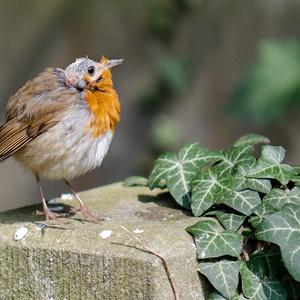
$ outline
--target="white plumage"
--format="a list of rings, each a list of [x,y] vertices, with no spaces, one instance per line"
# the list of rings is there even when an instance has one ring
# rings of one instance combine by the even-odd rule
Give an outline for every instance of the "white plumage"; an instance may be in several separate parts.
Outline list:
[[[33,140],[25,147],[14,154],[15,159],[22,163],[26,168],[30,169],[35,173],[39,174],[40,177],[51,180],[70,180],[88,172],[101,164],[108,150],[112,140],[113,132],[109,131],[102,135],[96,138],[93,137],[91,132],[87,130],[83,130],[89,122],[91,117],[91,113],[84,102],[75,104],[74,109],[67,111],[63,116],[60,122]]]

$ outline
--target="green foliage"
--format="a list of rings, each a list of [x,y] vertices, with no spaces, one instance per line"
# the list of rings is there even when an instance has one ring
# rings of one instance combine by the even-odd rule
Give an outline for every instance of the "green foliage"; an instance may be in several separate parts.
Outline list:
[[[191,203],[190,194],[192,180],[195,176],[198,170],[203,166],[214,162],[220,158],[221,154],[207,150],[196,143],[185,145],[180,151],[178,155],[174,153],[166,153],[160,156],[155,163],[155,166],[149,178],[149,184],[150,188],[157,187],[157,184],[163,179],[165,180],[170,192],[177,202],[179,204],[186,208],[189,208]]]
[[[242,280],[242,287],[243,293],[247,298],[255,300],[274,300],[272,299],[282,300],[287,299],[287,292],[284,287],[283,283],[280,279],[260,278],[254,270],[249,267],[249,263],[243,262],[241,265],[240,272]]]
[[[240,261],[233,261],[224,259],[224,260],[213,262],[204,262],[200,263],[200,267],[199,272],[207,277],[210,282],[214,287],[217,290],[228,299],[231,299],[235,295],[238,283],[238,279],[240,266]]]
[[[282,42],[274,41],[264,41],[260,46],[258,50],[258,62],[251,69],[237,88],[232,100],[231,107],[232,110],[255,121],[264,122],[269,122],[278,121],[290,107],[299,102],[300,96],[300,44],[291,40]]]
[[[265,217],[258,227],[256,233],[256,237],[259,239],[277,244],[279,245],[281,250],[282,256],[284,263],[290,274],[295,280],[300,281],[300,206],[292,204],[287,204],[279,211]]]
[[[295,170],[290,166],[285,164],[281,164],[285,156],[285,149],[279,146],[272,146],[268,145],[263,147],[262,154],[260,158],[253,167],[248,170],[247,177],[258,178],[264,178],[277,179],[280,183],[284,185],[288,183],[292,177],[296,174]]]
[[[167,188],[177,203],[189,210],[199,219],[197,223],[187,228],[188,232],[194,236],[199,262],[199,272],[205,276],[215,290],[209,295],[207,299],[264,299],[268,300],[299,299],[297,292],[300,280],[300,208],[299,167],[293,167],[283,163],[285,151],[281,146],[262,145],[260,158],[253,156],[254,145],[270,142],[267,138],[252,134],[241,138],[228,148],[218,152],[209,150],[196,143],[184,145],[178,153],[164,153],[156,160],[148,182],[150,188]],[[144,178],[142,183],[147,182]]]
[[[226,255],[238,257],[240,253],[242,245],[242,236],[235,232],[234,231],[226,230],[215,220],[202,220],[187,229],[187,231],[195,236],[195,241],[197,248],[197,255],[199,259],[218,257]]]
[[[254,134],[247,134],[238,139],[234,144],[234,146],[239,146],[247,144],[251,145],[260,144],[258,143],[266,144],[270,143],[270,140],[266,137],[260,135]]]

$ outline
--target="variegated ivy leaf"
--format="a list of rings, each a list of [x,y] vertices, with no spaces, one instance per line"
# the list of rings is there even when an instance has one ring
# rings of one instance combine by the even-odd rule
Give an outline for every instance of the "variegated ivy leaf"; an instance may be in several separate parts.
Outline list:
[[[262,202],[262,203],[255,208],[253,212],[254,216],[252,216],[249,220],[252,226],[256,228],[263,220],[264,217],[268,215],[270,215],[278,211],[275,208],[268,204]]]
[[[238,190],[240,185],[240,178],[238,177],[231,176],[228,174],[219,179],[219,184],[222,189],[221,193],[216,201],[217,204],[224,204],[236,210],[241,213],[246,215],[250,215],[255,207],[259,205],[261,202],[259,195],[256,191],[250,190]]]
[[[234,144],[234,146],[239,146],[249,144],[249,145],[262,144],[266,144],[270,143],[270,141],[267,137],[260,135],[251,133],[246,135],[245,135],[238,139]]]
[[[290,190],[288,189],[284,190],[276,188],[275,188],[263,198],[262,202],[271,206],[277,210],[280,210],[285,204],[292,203],[296,205],[300,206],[300,188],[298,187],[294,187],[294,188]]]
[[[192,211],[195,216],[200,216],[215,203],[216,199],[218,198],[221,191],[221,188],[218,182],[218,178],[217,173],[209,169],[209,170],[201,172],[197,175],[192,184],[192,194],[191,205]]]
[[[249,178],[247,178],[247,175],[250,169],[254,166],[255,162],[253,162],[253,164],[249,166],[246,165],[238,167],[238,173],[239,174],[235,175],[240,177],[240,184],[237,188],[237,190],[249,189],[262,193],[266,194],[270,192],[272,188],[272,187],[271,183],[269,179]]]
[[[237,288],[239,280],[239,276],[240,262],[238,261],[227,260],[223,259],[223,260],[211,262],[200,262],[200,266],[199,271],[202,274],[206,276],[209,281],[219,293],[220,293],[227,299],[231,299],[235,295]]]
[[[241,225],[242,225],[246,218],[246,216],[223,211],[220,210],[215,213],[215,214],[220,223],[228,230],[237,231]]]
[[[241,213],[246,215],[250,215],[254,209],[254,208],[258,206],[261,202],[259,195],[256,191],[250,190],[235,191],[228,189],[224,189],[224,194],[223,192],[220,198],[217,202],[219,204],[224,204],[236,210]]]
[[[180,150],[178,155],[174,153],[166,153],[162,155],[156,160],[153,171],[151,173],[149,179],[149,185],[151,189],[156,187],[162,179],[165,179],[169,190],[172,195],[179,204],[186,208],[190,208],[190,184],[194,177],[201,167],[207,164],[215,162],[222,159],[222,155],[217,152],[210,151],[202,147],[197,143],[192,144],[187,144]]]
[[[214,167],[214,169],[218,172],[219,176],[221,176],[226,173],[230,172],[236,168],[241,165],[252,165],[255,160],[256,159],[252,156],[253,146],[251,145],[245,144],[247,145],[243,145],[235,147],[231,147],[223,151],[224,156],[223,160]]]
[[[294,182],[296,186],[300,186],[300,166],[294,166],[293,169],[294,169],[294,173],[295,173],[293,177],[291,179],[292,182]]]
[[[300,281],[300,206],[292,204],[287,204],[279,211],[270,215],[264,217],[263,221],[260,224],[257,229],[256,236],[258,239],[271,242],[280,246],[282,257],[286,267],[290,274],[295,280]]]
[[[252,271],[256,276],[262,280],[266,278],[271,279],[275,278],[281,266],[280,262],[281,260],[281,255],[280,250],[278,246],[273,245],[272,247],[266,250],[258,250],[254,252],[251,256],[249,262],[248,260],[247,265],[248,269]]]
[[[260,158],[252,168],[248,172],[247,177],[252,178],[265,178],[274,179],[278,180],[281,184],[286,185],[295,174],[294,169],[290,166],[285,164],[281,164],[284,158],[285,154],[285,149],[280,146],[275,146],[267,145],[262,148],[262,153]]]
[[[202,220],[187,228],[187,231],[194,235],[197,249],[197,254],[199,259],[218,257],[225,255],[233,256],[238,257],[241,251],[242,240],[242,236],[233,231],[226,230],[215,220]]]
[[[221,177],[216,170],[209,169],[209,170],[201,172],[196,176],[192,184],[192,194],[191,205],[194,216],[200,216],[209,208],[214,204],[224,204],[246,215],[250,215],[255,207],[261,203],[260,198],[257,192],[250,190],[235,191],[235,189],[240,186],[240,179],[233,176],[228,173]]]
[[[266,179],[249,178],[245,178],[244,176],[242,183],[241,181],[241,185],[237,188],[238,190],[249,189],[262,193],[266,194],[269,193],[272,187],[270,180]]]
[[[240,272],[242,280],[242,286],[243,294],[248,298],[252,300],[283,300],[287,299],[287,293],[281,281],[277,279],[266,279],[262,280],[251,270],[250,270],[244,261],[241,265]]]
[[[292,176],[290,180],[296,185],[294,186],[296,186],[300,187],[300,175],[296,175]],[[295,168],[294,169],[295,171]]]

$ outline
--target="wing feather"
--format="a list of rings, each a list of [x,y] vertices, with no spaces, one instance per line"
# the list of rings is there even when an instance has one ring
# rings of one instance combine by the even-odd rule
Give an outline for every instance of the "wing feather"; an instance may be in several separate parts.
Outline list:
[[[6,111],[7,119],[5,123],[0,126],[0,161],[6,159],[25,146],[31,141],[44,132],[59,122],[60,116],[75,102],[81,99],[79,93],[76,89],[65,86],[64,82],[63,71],[56,69],[46,69],[43,73],[28,82],[13,96],[9,100]]]
[[[3,141],[1,138],[2,138],[1,131],[2,127],[5,127],[2,129],[8,130],[5,125],[0,128],[0,161],[1,161],[7,158],[13,154],[20,149],[30,141],[33,139],[27,135],[27,126],[23,126],[19,128],[13,128],[10,132],[10,136],[6,137]]]

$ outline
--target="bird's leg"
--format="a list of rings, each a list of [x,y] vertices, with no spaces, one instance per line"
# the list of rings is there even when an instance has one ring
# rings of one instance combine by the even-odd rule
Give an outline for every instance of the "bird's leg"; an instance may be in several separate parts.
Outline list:
[[[80,196],[75,191],[70,183],[66,180],[64,180],[64,181],[67,186],[69,190],[73,195],[80,205],[80,208],[77,210],[75,211],[80,211],[83,216],[87,218],[91,218],[97,220],[97,221],[101,221],[105,220],[105,217],[99,214],[95,213],[88,209],[88,208],[80,198]]]
[[[36,211],[35,214],[38,215],[45,215],[46,221],[53,219],[55,219],[58,217],[63,216],[50,211],[47,205],[44,195],[41,183],[39,176],[39,175],[36,174],[35,176],[39,187],[40,193],[42,200],[43,212],[39,211]]]

